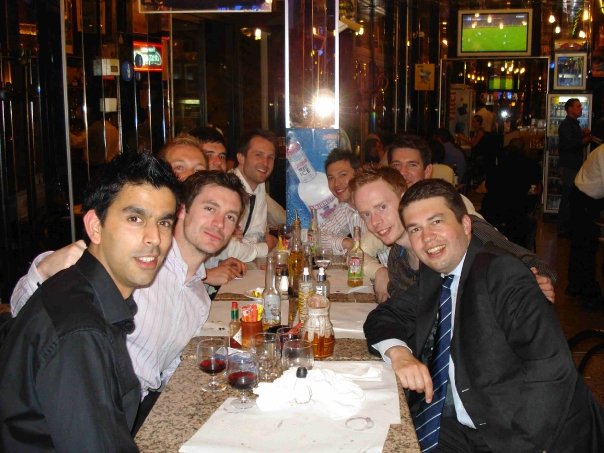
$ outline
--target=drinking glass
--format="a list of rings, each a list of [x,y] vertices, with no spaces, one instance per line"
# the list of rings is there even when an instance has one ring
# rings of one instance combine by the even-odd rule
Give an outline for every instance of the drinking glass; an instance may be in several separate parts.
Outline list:
[[[249,398],[248,392],[257,385],[258,375],[258,369],[257,360],[255,354],[251,352],[238,352],[228,356],[227,375],[227,379],[230,386],[238,390],[239,399],[232,401],[230,409],[237,411],[245,410],[254,406],[254,400]]]
[[[261,381],[269,381],[277,377],[276,366],[278,355],[278,346],[279,346],[277,334],[273,333],[257,333],[254,338],[254,349],[258,362],[258,379]]]
[[[314,362],[314,357],[312,345],[309,341],[297,339],[299,340],[289,340],[284,343],[282,353],[282,366],[285,371],[292,367],[296,368],[300,367],[304,367],[308,369],[312,369]]]
[[[300,332],[299,334],[299,329],[295,329],[295,331],[292,327],[287,326],[283,327],[280,327],[276,332],[278,339],[278,350],[279,356],[281,356],[284,343],[290,340],[301,339]]]
[[[326,269],[328,268],[333,258],[333,250],[329,247],[319,247],[316,252],[315,261],[316,266]]]
[[[202,340],[198,343],[196,355],[197,363],[201,370],[211,376],[210,382],[202,384],[201,388],[203,391],[210,392],[223,391],[226,387],[225,383],[217,381],[217,375],[225,370],[227,366],[228,356],[228,350],[224,339],[212,338]]]

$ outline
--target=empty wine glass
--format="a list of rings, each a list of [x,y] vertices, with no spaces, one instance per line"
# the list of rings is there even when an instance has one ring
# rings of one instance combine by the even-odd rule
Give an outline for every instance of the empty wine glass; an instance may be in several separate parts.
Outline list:
[[[258,377],[258,366],[255,354],[250,352],[237,352],[229,356],[227,368],[227,379],[230,386],[238,390],[239,395],[239,399],[232,401],[229,409],[236,411],[244,410],[254,406],[254,400],[249,398],[248,392],[257,385]]]
[[[203,391],[212,392],[225,390],[226,386],[224,383],[217,380],[217,375],[226,369],[228,357],[228,350],[224,339],[214,338],[201,340],[198,344],[196,356],[197,362],[201,370],[211,376],[210,382],[204,383],[201,387]]]
[[[292,367],[296,368],[300,367],[304,367],[310,370],[314,364],[314,357],[312,343],[305,340],[289,340],[284,343],[282,351],[282,366],[285,371]]]
[[[254,349],[258,362],[258,379],[261,381],[269,381],[273,378],[277,377],[276,366],[278,355],[279,346],[277,334],[273,333],[257,333],[254,338]]]

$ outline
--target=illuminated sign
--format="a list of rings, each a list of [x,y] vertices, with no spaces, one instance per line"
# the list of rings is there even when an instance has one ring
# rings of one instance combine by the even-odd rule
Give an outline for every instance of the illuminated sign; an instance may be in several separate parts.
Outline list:
[[[162,56],[163,52],[163,45],[158,43],[143,42],[137,41],[133,41],[134,71],[153,72],[161,72],[163,69],[163,60]]]

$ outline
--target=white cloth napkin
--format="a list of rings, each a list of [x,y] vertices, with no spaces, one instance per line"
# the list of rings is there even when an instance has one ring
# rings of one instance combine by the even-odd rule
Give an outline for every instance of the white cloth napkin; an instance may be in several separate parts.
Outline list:
[[[365,396],[363,390],[347,377],[328,369],[309,369],[306,379],[296,378],[296,368],[290,368],[272,383],[261,382],[253,392],[258,395],[256,403],[260,411],[278,411],[297,406],[295,399],[295,385],[306,385],[310,388],[312,396],[310,403],[317,414],[321,414],[335,420],[347,418],[357,413]]]

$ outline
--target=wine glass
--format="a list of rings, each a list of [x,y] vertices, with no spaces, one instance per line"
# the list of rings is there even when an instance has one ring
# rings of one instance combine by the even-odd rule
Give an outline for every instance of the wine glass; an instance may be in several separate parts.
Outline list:
[[[276,333],[257,333],[254,338],[254,349],[258,362],[258,379],[261,381],[268,381],[278,376],[275,370],[278,354],[279,340]]]
[[[332,260],[333,256],[333,250],[329,247],[319,247],[316,252],[315,260],[315,264],[319,267],[323,267],[324,269],[328,268]]]
[[[258,377],[258,369],[257,360],[255,354],[251,352],[237,352],[229,356],[227,368],[227,379],[230,386],[238,390],[239,395],[239,399],[235,400],[231,402],[230,409],[237,411],[245,410],[254,406],[254,400],[249,398],[247,392],[257,385]]]
[[[279,341],[278,344],[278,350],[279,356],[281,356],[284,343],[290,340],[301,339],[299,334],[299,330],[289,326],[285,326],[277,329],[276,333]]]
[[[282,353],[282,366],[285,371],[292,367],[296,368],[300,367],[304,367],[308,369],[312,369],[314,362],[314,357],[312,343],[306,340],[289,340],[284,343]]]
[[[196,355],[197,362],[201,370],[211,376],[210,382],[204,383],[201,387],[203,391],[211,392],[222,391],[227,387],[224,383],[217,380],[217,375],[226,369],[228,356],[228,350],[224,339],[214,338],[201,340],[198,344]]]

